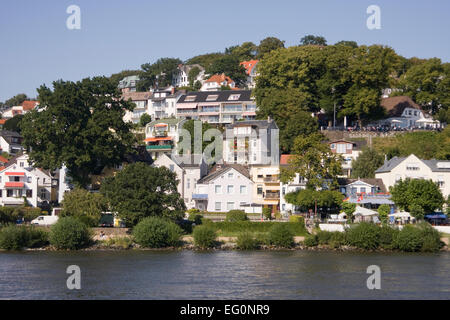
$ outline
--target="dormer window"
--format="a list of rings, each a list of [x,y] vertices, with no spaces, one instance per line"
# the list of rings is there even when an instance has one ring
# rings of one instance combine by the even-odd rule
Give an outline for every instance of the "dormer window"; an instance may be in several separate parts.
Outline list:
[[[233,94],[229,96],[228,100],[230,100],[234,101],[239,100],[240,96],[240,94]]]
[[[195,101],[196,97],[195,95],[189,95],[191,96],[187,96],[185,100],[185,101],[190,102],[191,102]]]
[[[206,101],[216,101],[218,99],[218,95],[208,95],[206,99]]]

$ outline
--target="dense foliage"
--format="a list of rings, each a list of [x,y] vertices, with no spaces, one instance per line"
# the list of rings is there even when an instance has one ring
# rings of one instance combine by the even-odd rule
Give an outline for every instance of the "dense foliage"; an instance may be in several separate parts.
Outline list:
[[[384,156],[376,151],[375,149],[371,148],[366,148],[362,150],[362,151],[356,159],[356,160],[352,161],[352,172],[351,174],[353,178],[375,178],[375,172],[378,168],[382,166],[384,162]]]
[[[248,220],[247,214],[244,211],[240,210],[232,210],[226,213],[226,221],[229,222],[245,221]]]
[[[44,246],[48,244],[48,232],[41,229],[35,227],[19,226],[10,224],[0,229],[0,248],[7,250],[19,250],[23,248],[31,248],[40,247]]]
[[[272,226],[272,227],[269,231],[269,240],[270,244],[277,246],[277,247],[290,248],[294,245],[294,234],[290,228],[289,227],[289,226],[284,223],[279,223]]]
[[[342,193],[338,191],[334,190],[323,190],[319,191],[311,189],[305,189],[294,192],[286,194],[285,198],[287,202],[295,205],[300,207],[303,212],[308,212],[309,209],[314,210],[317,204],[318,210],[331,211],[331,212],[339,210],[342,203],[344,197]]]
[[[236,245],[238,249],[243,250],[252,250],[257,249],[259,245],[258,241],[253,235],[253,234],[247,231],[244,231],[237,236]]]
[[[51,227],[50,235],[49,239],[51,244],[58,249],[65,249],[74,250],[83,248],[90,244],[91,240],[91,234],[89,228],[83,223],[77,219],[72,217],[63,217],[57,220],[59,221]]]
[[[148,217],[140,221],[133,229],[133,235],[135,242],[144,247],[155,248],[159,248],[173,246],[178,246],[180,242],[180,238],[182,234],[182,229],[173,222],[166,219],[161,218],[157,217]]]
[[[107,199],[112,210],[118,214],[129,227],[135,225],[144,218],[152,216],[157,217],[166,217],[175,220],[182,219],[186,208],[183,200],[177,190],[177,181],[175,173],[164,167],[158,168],[150,166],[144,163],[135,163],[126,166],[113,177],[106,178],[102,184],[100,191]]]
[[[76,188],[65,194],[62,202],[62,206],[63,210],[60,216],[70,216],[78,218],[84,219],[84,221],[92,221],[88,224],[91,226],[97,226],[102,213],[103,212],[107,211],[107,204],[106,200],[102,194],[90,192],[84,189]]]
[[[198,247],[202,249],[204,249],[213,248],[216,244],[216,231],[208,225],[204,225],[195,227],[193,232],[194,244]]]

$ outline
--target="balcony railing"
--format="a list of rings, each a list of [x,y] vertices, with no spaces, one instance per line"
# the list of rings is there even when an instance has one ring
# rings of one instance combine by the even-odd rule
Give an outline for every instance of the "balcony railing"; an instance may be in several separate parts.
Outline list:
[[[174,147],[171,145],[150,145],[146,146],[146,149],[149,150],[163,150],[168,149],[166,150],[170,150]]]
[[[279,193],[266,193],[265,195],[265,199],[279,199],[280,197]]]
[[[279,182],[279,178],[277,177],[266,177],[262,180],[265,182]]]

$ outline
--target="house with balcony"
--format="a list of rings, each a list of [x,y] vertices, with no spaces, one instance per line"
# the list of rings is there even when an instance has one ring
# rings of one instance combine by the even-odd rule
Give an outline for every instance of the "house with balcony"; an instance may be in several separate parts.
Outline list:
[[[28,155],[24,154],[11,160],[4,169],[0,171],[0,205],[5,206],[20,206],[24,204],[24,198],[32,207],[40,207],[49,204],[51,201],[56,200],[56,180],[52,179],[50,172],[37,168],[32,167],[28,160]]]
[[[362,149],[366,144],[366,140],[357,141],[337,140],[335,141],[329,142],[330,148],[333,153],[341,155],[343,159],[342,166],[343,171],[341,177],[350,177],[352,172],[352,162],[358,157],[362,150]]]
[[[177,68],[177,69],[174,73],[172,79],[172,85],[175,87],[186,87],[190,86],[189,79],[189,74],[192,69],[196,67],[201,71],[197,74],[197,75],[193,81],[193,83],[200,81],[203,85],[204,81],[203,79],[205,75],[205,68],[198,64],[186,65],[180,64]]]
[[[189,92],[181,96],[177,102],[176,107],[176,116],[179,118],[193,119],[213,124],[229,124],[239,120],[251,120],[256,118],[256,104],[251,94],[251,90],[225,90],[227,91],[205,92],[200,91],[196,92]]]
[[[287,202],[285,198],[286,194],[297,191],[301,190],[306,189],[306,180],[297,173],[296,173],[295,177],[290,181],[286,183],[280,182],[280,212],[284,215],[295,213],[299,213],[300,212],[298,207],[292,204]],[[289,166],[289,160],[294,156],[292,155],[285,154],[280,156],[280,170]]]
[[[175,147],[178,141],[179,137],[179,132],[182,128],[185,122],[185,119],[169,118],[167,119],[162,119],[153,121],[147,124],[145,130],[145,135],[146,137],[144,141],[146,146],[146,149],[150,154],[153,160],[157,159],[160,155],[165,154],[170,155]]]
[[[198,181],[206,175],[208,171],[208,166],[205,161],[203,155],[190,155],[182,156],[184,155],[177,156],[173,154],[171,155],[163,154],[154,161],[153,166],[158,167],[166,167],[171,171],[176,173],[178,182],[177,190],[183,199],[188,209],[195,207],[195,202],[192,197]]]
[[[267,120],[250,120],[238,121],[226,126],[225,135],[223,143],[223,162],[246,165],[274,165],[278,166],[279,160],[279,151],[278,128],[274,120],[269,119]]]
[[[215,212],[226,212],[237,209],[244,210],[253,204],[253,182],[250,178],[249,170],[244,166],[233,164],[225,165],[221,164],[214,167],[209,174],[198,181],[195,189],[195,193],[191,195],[196,208],[202,211]]]
[[[375,172],[375,178],[381,179],[386,187],[388,189],[400,180],[405,180],[406,178],[431,180],[437,184],[444,197],[447,198],[450,194],[450,160],[437,160],[433,159],[429,160],[424,160],[419,158],[413,154],[412,154],[407,157],[394,157],[386,162],[379,168]]]
[[[122,94],[122,99],[126,101],[130,101],[135,104],[135,108],[131,111],[126,111],[126,112],[123,118],[124,122],[139,123],[140,119],[143,114],[147,112],[148,102],[151,96],[151,92],[126,92]]]
[[[176,116],[176,104],[178,100],[181,96],[183,92],[175,92],[174,88],[169,89],[157,89],[153,90],[148,104],[148,114],[155,120],[163,119]]]
[[[13,131],[4,130],[0,130],[0,147],[2,152],[6,152],[9,154],[14,155],[23,151],[24,149],[22,145],[21,144],[23,140],[22,136],[18,133]]]
[[[228,87],[232,89],[236,87],[235,82],[228,76],[226,76],[223,72],[221,75],[217,74],[212,76],[204,82],[200,90],[201,91],[217,91],[221,90],[222,87]]]
[[[253,182],[253,203],[262,207],[263,208],[270,208],[273,214],[280,210],[280,170],[279,165],[277,162],[276,164],[262,165],[253,165],[249,166],[250,177]]]

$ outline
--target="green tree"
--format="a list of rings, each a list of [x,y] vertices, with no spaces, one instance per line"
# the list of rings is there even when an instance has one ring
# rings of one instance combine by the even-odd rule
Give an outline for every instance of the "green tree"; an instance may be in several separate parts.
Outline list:
[[[157,87],[166,87],[171,85],[172,81],[173,75],[177,68],[182,62],[179,58],[159,58],[156,62],[152,64],[148,63],[141,65],[142,70],[140,74],[140,80],[137,85],[137,91],[147,91],[151,88]]]
[[[3,128],[4,130],[8,130],[13,131],[20,133],[21,132],[20,125],[21,122],[24,116],[25,115],[19,114],[17,116],[16,114],[13,118],[9,119],[4,123]]]
[[[383,204],[379,206],[378,210],[377,210],[381,221],[384,223],[387,223],[388,219],[388,216],[390,212],[390,206],[387,204]]]
[[[96,77],[92,79],[87,78],[77,82],[58,81],[53,83],[54,91],[43,85],[38,90],[40,101],[40,110],[33,110],[26,114],[20,124],[22,137],[30,159],[35,166],[46,169],[55,170],[65,165],[75,184],[82,186],[89,182],[89,176],[99,168],[121,164],[126,153],[132,152],[132,146],[135,141],[134,135],[130,132],[131,124],[124,123],[123,118],[125,111],[134,109],[131,103],[120,99],[120,93],[115,84],[105,77]]]
[[[142,128],[143,127],[147,126],[145,125],[151,122],[152,120],[150,115],[146,113],[145,113],[140,117],[139,122],[139,124]]]
[[[357,48],[358,46],[357,42],[353,41],[349,41],[343,40],[341,41],[340,41],[336,43],[335,42],[335,46],[340,46],[340,45],[344,46],[348,46],[353,48]]]
[[[98,222],[101,216],[101,214],[107,210],[107,205],[106,201],[102,195],[98,193],[92,193],[84,189],[79,188],[75,188],[75,189],[65,194],[62,203],[63,210],[62,212],[62,216],[70,216],[78,218],[83,217],[88,217]]]
[[[143,218],[152,216],[159,217],[166,217],[175,220],[182,218],[186,208],[183,200],[177,190],[178,182],[175,173],[164,167],[158,168],[150,166],[144,163],[134,163],[127,166],[113,177],[106,178],[102,184],[100,191],[107,199],[112,210],[118,213],[119,217],[123,219],[128,226],[136,225]]]
[[[327,44],[327,42],[325,38],[321,36],[307,35],[302,38],[301,37],[300,44],[303,45],[313,45],[326,46]]]
[[[24,101],[28,99],[27,95],[23,93],[19,94],[18,94],[11,98],[5,101],[4,105],[10,107],[17,106],[21,105]]]
[[[185,63],[190,65],[193,64],[199,64],[206,69],[207,68],[211,66],[214,62],[225,55],[226,54],[218,52],[216,53],[210,53],[196,56],[189,59],[189,60]]]
[[[392,196],[392,200],[400,208],[409,212],[418,219],[423,218],[423,214],[434,212],[437,209],[441,209],[445,201],[443,196],[437,184],[430,180],[418,179],[408,179],[404,180],[399,180],[394,186],[390,187],[390,192]]]
[[[255,59],[258,48],[254,43],[250,42],[245,42],[240,45],[229,48],[228,47],[225,51],[226,54],[230,54],[236,57],[237,57],[240,62]]]
[[[198,75],[200,74],[201,70],[198,66],[195,66],[189,71],[188,76],[189,86],[193,87],[194,85],[194,83]]]
[[[315,210],[316,205],[319,210],[326,211],[337,211],[341,207],[344,196],[339,191],[333,190],[324,190],[304,189],[286,195],[286,201],[299,207],[305,212],[309,210]]]
[[[376,170],[383,165],[384,159],[383,155],[379,154],[375,149],[371,148],[365,148],[359,155],[352,163],[352,178],[374,178]]]
[[[194,134],[194,128],[196,121],[198,122],[196,123],[200,123],[200,121],[199,120],[192,120],[192,119],[186,121],[183,126],[183,129],[189,131],[191,139],[191,149],[193,154],[194,152],[194,146],[195,138],[197,138]],[[204,134],[207,130],[214,128],[209,123],[205,122],[201,122],[201,138]],[[202,139],[202,153],[205,149],[207,145],[208,146],[211,142],[210,141],[206,141]]]
[[[112,82],[118,86],[120,81],[126,77],[131,76],[135,76],[140,74],[140,71],[138,70],[124,70],[120,72],[113,74],[109,77]]]
[[[287,168],[281,168],[281,181],[287,182],[293,179],[296,173],[307,180],[307,189],[313,189],[325,187],[331,189],[337,185],[337,176],[342,173],[342,169],[341,165],[342,159],[339,155],[332,153],[328,145],[323,143],[324,137],[321,133],[315,133],[308,136],[299,136],[294,140],[293,151],[293,156]]]
[[[281,41],[281,40],[275,37],[268,37],[260,41],[260,43],[258,47],[258,51],[257,58],[260,59],[267,53],[269,53],[274,50],[281,48],[284,48],[284,45],[285,41]]]
[[[316,118],[312,117],[310,113],[304,111],[300,111],[292,114],[287,120],[286,124],[280,134],[280,147],[283,153],[288,153],[291,151],[295,138],[301,135],[306,136],[316,132],[318,128],[318,123]]]
[[[231,55],[224,55],[216,60],[210,65],[206,68],[205,72],[212,75],[215,74],[221,74],[223,73],[231,78],[236,84],[238,86],[244,85],[247,79],[247,76],[245,72],[245,68],[241,65],[238,57]]]

